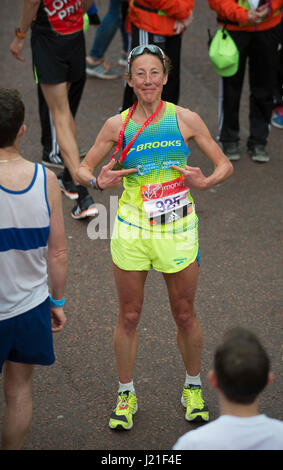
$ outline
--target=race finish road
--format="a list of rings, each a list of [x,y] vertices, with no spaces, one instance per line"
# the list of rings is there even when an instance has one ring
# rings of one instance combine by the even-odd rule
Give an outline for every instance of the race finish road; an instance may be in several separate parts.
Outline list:
[[[34,380],[34,411],[32,427],[24,446],[25,450],[136,450],[155,451],[170,450],[179,436],[194,427],[184,419],[185,411],[180,401],[185,372],[176,343],[176,329],[171,316],[165,283],[160,273],[151,271],[147,280],[142,318],[139,328],[139,347],[135,369],[135,383],[139,404],[139,411],[135,416],[133,429],[128,432],[114,432],[108,426],[109,417],[114,405],[118,386],[113,348],[113,334],[117,316],[118,302],[113,277],[109,245],[111,231],[121,189],[101,192],[91,190],[100,211],[100,225],[96,219],[79,221],[71,219],[70,212],[74,204],[62,194],[68,252],[68,282],[66,292],[66,308],[67,322],[64,331],[54,337],[57,360],[52,367],[36,368]],[[200,266],[196,308],[204,336],[202,366],[202,377],[204,396],[213,421],[219,413],[215,392],[207,385],[206,375],[211,366],[214,348],[227,328],[239,325],[252,329],[262,340],[271,358],[275,381],[264,393],[261,400],[261,411],[274,418],[283,419],[280,370],[282,366],[282,294],[283,290],[282,253],[282,163],[283,131],[272,127],[268,147],[271,162],[257,165],[246,154],[245,145],[248,134],[248,87],[246,82],[241,104],[241,160],[234,163],[234,175],[225,182],[206,192],[192,192],[199,218]],[[216,139],[218,130],[218,79],[208,58],[207,39],[207,28],[214,32],[216,28],[215,15],[205,0],[196,2],[193,24],[184,34],[182,53],[181,95],[179,104],[199,113]],[[11,55],[9,49],[20,12],[22,2],[15,0],[2,0],[0,5],[1,71],[0,86],[19,90],[26,105],[26,122],[28,129],[21,143],[21,153],[30,161],[41,162],[42,154],[36,85],[33,80],[29,32],[24,52],[25,63],[18,62]],[[122,102],[123,88],[123,68],[117,64],[121,49],[121,37],[118,31],[106,54],[107,60],[115,68],[120,68],[121,78],[114,80],[101,80],[88,77],[76,120],[79,146],[89,149],[105,120],[117,112]],[[190,165],[200,166],[205,174],[211,170],[209,161],[192,144]],[[92,42],[95,29],[91,25],[86,33],[87,51]],[[106,11],[108,2],[96,1],[101,18]],[[1,391],[1,405],[3,409],[3,396]]]

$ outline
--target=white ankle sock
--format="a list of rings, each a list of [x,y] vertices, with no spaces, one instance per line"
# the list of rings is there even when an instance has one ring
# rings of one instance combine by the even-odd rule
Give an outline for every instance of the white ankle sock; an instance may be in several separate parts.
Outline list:
[[[133,394],[135,394],[135,390],[133,382],[133,379],[131,382],[127,383],[120,383],[119,381],[119,386],[118,393],[122,392],[129,391]]]
[[[185,385],[184,385],[185,387],[189,385],[202,385],[201,382],[200,374],[199,374],[196,376],[190,376],[186,371]]]

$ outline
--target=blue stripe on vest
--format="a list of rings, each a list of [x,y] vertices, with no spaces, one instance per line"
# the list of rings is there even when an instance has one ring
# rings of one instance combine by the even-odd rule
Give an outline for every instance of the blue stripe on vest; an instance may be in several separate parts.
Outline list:
[[[50,228],[48,225],[47,227],[35,228],[14,228],[0,229],[0,252],[4,252],[12,249],[25,251],[42,247],[46,246],[49,235]]]

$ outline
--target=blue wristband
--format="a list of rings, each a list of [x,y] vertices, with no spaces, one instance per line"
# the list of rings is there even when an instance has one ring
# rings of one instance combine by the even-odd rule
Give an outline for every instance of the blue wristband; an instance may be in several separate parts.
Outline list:
[[[57,307],[63,307],[65,303],[65,298],[63,297],[62,299],[58,300],[53,299],[51,295],[52,294],[49,294],[50,302],[51,306],[59,308]]]
[[[90,184],[93,189],[97,190],[98,188],[96,185],[96,178],[92,177],[90,181]]]

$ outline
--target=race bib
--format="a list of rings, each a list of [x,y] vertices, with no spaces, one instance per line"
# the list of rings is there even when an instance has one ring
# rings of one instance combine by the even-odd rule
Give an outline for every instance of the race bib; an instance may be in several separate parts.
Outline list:
[[[188,199],[189,188],[183,184],[183,178],[180,177],[176,179],[165,183],[150,184],[141,186],[141,194],[145,211],[146,211],[149,221],[151,225],[171,223],[189,214],[192,210],[192,204]]]

